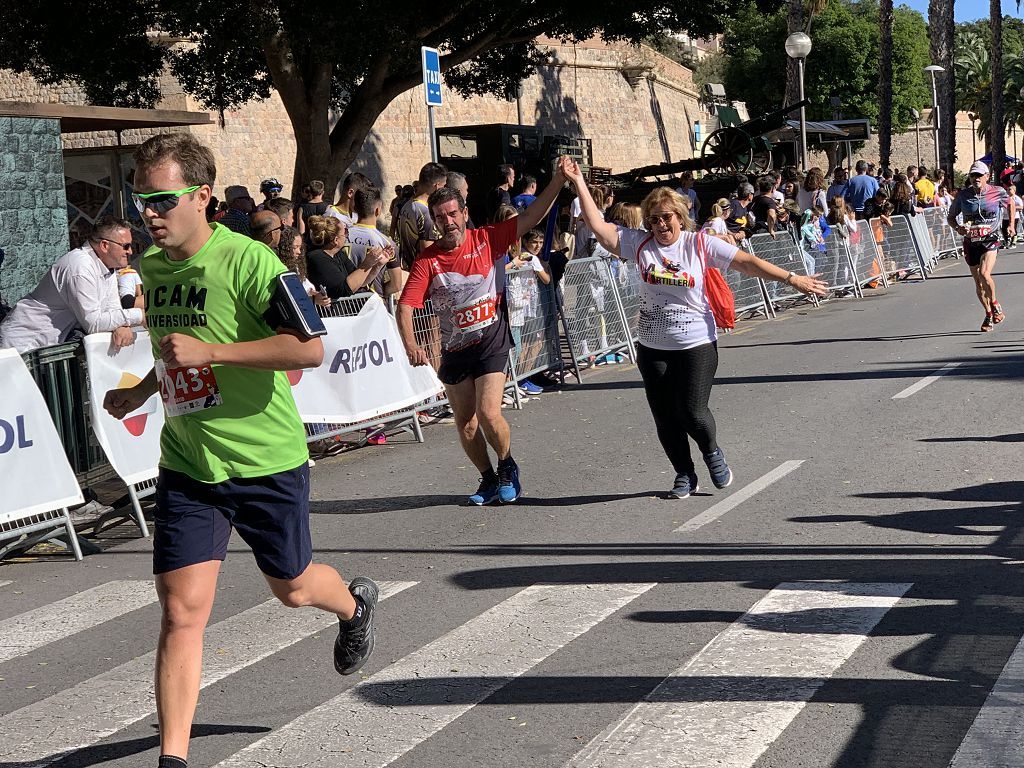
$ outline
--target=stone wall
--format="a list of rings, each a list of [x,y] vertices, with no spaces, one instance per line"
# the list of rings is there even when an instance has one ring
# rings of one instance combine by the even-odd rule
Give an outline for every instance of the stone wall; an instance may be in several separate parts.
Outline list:
[[[649,49],[592,40],[573,46],[542,39],[540,43],[548,58],[523,85],[521,102],[524,124],[537,125],[547,132],[592,138],[595,165],[618,171],[641,165],[691,157],[693,152],[691,127],[694,120],[702,120],[708,135],[710,116],[700,110],[690,71]],[[295,156],[295,140],[281,101],[275,93],[270,99],[226,112],[214,125],[191,129],[214,150],[218,165],[217,195],[229,184],[246,184],[257,198],[260,179],[273,176],[282,181],[289,196]],[[399,96],[377,120],[351,170],[360,170],[380,182],[385,190],[410,181],[430,156],[426,114],[420,87]],[[517,122],[517,102],[488,97],[463,98],[446,90],[444,106],[435,110],[436,126]],[[43,87],[27,76],[0,71],[0,100],[77,104],[86,103],[81,91],[71,86]],[[157,108],[201,110],[169,75],[161,79],[162,99]],[[109,132],[66,135],[63,143],[68,149],[114,145],[117,138]],[[154,131],[124,131],[121,140],[127,145],[140,143]]]
[[[33,288],[49,266],[69,249],[62,152],[58,120],[0,116],[0,248],[4,249],[6,257],[0,272],[0,294],[11,304]]]

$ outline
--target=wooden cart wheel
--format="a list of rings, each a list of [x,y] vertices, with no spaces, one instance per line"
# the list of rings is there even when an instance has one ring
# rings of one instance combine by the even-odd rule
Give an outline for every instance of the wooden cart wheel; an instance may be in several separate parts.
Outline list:
[[[750,136],[742,130],[732,125],[715,131],[709,135],[702,149],[702,158],[706,168],[725,174],[746,173],[751,164],[754,153]]]

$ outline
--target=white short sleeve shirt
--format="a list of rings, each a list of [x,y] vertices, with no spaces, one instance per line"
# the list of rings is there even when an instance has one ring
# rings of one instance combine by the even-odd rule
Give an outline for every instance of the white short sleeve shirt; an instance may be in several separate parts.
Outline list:
[[[620,254],[624,260],[635,260],[641,278],[638,335],[641,345],[660,350],[684,350],[710,343],[717,339],[714,317],[704,291],[703,265],[697,250],[698,242],[702,243],[707,267],[727,271],[739,249],[718,238],[696,233],[682,232],[674,244],[662,247],[647,231],[619,228]]]

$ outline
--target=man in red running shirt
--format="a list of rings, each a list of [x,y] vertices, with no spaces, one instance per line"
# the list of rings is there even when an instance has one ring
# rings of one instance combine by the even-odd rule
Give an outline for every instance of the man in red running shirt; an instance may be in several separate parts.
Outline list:
[[[482,476],[479,488],[469,499],[470,504],[514,503],[522,493],[518,468],[512,457],[510,428],[501,411],[505,372],[512,343],[504,294],[504,260],[510,246],[516,243],[547,214],[567,178],[565,168],[572,161],[561,156],[549,185],[520,215],[503,222],[467,231],[468,212],[465,201],[457,191],[444,187],[433,192],[426,202],[440,237],[415,258],[398,306],[398,325],[411,365],[427,365],[428,354],[416,341],[413,328],[413,311],[430,298],[440,326],[442,353],[438,376],[444,385],[464,450]],[[497,473],[490,461],[488,443],[495,450],[498,460]]]

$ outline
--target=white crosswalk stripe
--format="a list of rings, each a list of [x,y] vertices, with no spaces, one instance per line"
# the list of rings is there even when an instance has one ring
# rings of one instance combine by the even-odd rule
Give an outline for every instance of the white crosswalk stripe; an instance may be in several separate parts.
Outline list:
[[[61,692],[0,718],[0,732],[6,736],[0,743],[0,761],[50,765],[73,751],[96,743],[125,727],[154,713],[153,673],[155,653],[151,652]],[[224,653],[205,654],[202,682],[204,688],[314,634],[337,626],[337,616],[314,610],[289,610],[275,600],[270,600],[210,626],[207,630],[205,646],[210,649],[223,649]],[[413,586],[417,582],[381,582],[380,599],[385,599]]]
[[[793,720],[818,688],[854,653],[881,618],[912,585],[888,584],[797,583],[780,585],[663,682],[623,718],[593,740],[567,764],[573,768],[705,768],[749,768]]]
[[[906,583],[795,582],[778,585],[653,689],[647,696],[565,762],[565,768],[698,768],[751,768],[780,739],[815,694],[858,651],[883,618],[913,586]],[[313,768],[384,768],[428,742],[448,738],[442,731],[503,688],[564,648],[655,587],[655,583],[626,583],[532,585],[319,705],[298,714],[295,719],[222,760],[216,768],[250,768],[255,765]],[[150,652],[0,718],[0,765],[43,767],[97,744],[155,713],[152,679],[155,653]],[[335,628],[335,616],[312,610],[292,611],[271,599],[210,626],[202,682],[204,688],[263,661],[314,634]],[[103,623],[156,600],[141,581],[114,581],[0,622],[0,651],[9,659]],[[1024,748],[1017,737],[1024,725],[1024,643],[1020,641],[951,762],[949,768],[1016,768],[1024,763]],[[418,582],[382,582],[382,600],[414,586]]]
[[[218,768],[250,768],[255,765],[300,765],[304,768],[369,768],[385,766],[440,730],[508,682],[521,675],[655,585],[649,584],[532,586],[315,709],[219,764]],[[385,704],[361,694],[370,687],[388,686]],[[435,703],[438,691],[448,703]],[[338,728],[339,716],[345,727]]]
[[[153,580],[141,581],[112,581],[49,604],[41,608],[21,614],[0,622],[0,664],[108,621],[155,602],[157,597]]]

